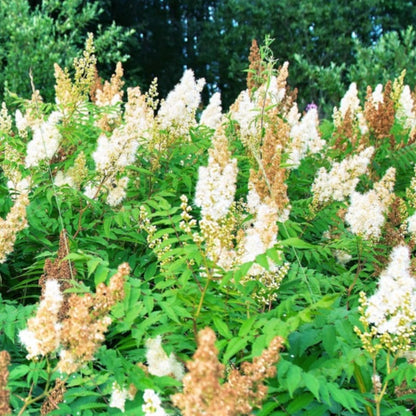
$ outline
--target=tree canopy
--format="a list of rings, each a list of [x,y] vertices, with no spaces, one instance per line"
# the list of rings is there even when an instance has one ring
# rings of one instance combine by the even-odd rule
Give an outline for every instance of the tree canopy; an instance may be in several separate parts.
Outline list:
[[[404,32],[416,19],[415,1],[373,0],[305,1],[279,0],[98,0],[90,2],[79,0],[58,2],[50,0],[16,0],[11,3],[1,1],[3,22],[15,21],[17,25],[7,24],[0,27],[0,38],[3,42],[0,53],[4,69],[14,67],[15,78],[19,79],[28,68],[19,59],[22,48],[36,62],[45,61],[49,66],[52,60],[73,59],[75,45],[82,45],[82,30],[101,30],[114,24],[125,31],[111,32],[102,38],[102,50],[107,52],[107,61],[101,65],[114,64],[117,49],[121,56],[128,54],[130,58],[124,64],[127,76],[126,85],[139,85],[146,89],[156,76],[162,97],[177,83],[185,68],[192,68],[198,77],[206,78],[205,100],[215,91],[221,91],[224,109],[229,107],[245,84],[247,60],[252,39],[262,42],[267,34],[275,40],[271,47],[280,64],[290,61],[290,84],[303,92],[298,99],[301,106],[313,101],[320,105],[338,102],[347,84],[353,80],[371,82],[375,80],[373,66],[380,68],[384,62],[380,57],[394,55],[393,64],[383,70],[383,76],[396,77],[402,72],[404,64],[414,64],[414,57],[405,58],[414,46],[414,35]],[[37,18],[26,19],[27,23],[20,25],[17,9],[24,8],[24,16],[28,15],[28,2]],[[3,74],[0,81],[20,93],[26,91],[9,76]],[[31,36],[27,36],[30,24],[39,29],[30,29]],[[383,47],[378,46],[381,39]]]

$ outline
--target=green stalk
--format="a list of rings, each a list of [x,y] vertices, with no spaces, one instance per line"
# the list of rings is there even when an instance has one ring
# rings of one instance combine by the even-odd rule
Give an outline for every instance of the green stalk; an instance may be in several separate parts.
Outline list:
[[[367,392],[363,376],[360,369],[357,365],[354,365],[354,373],[355,379],[358,385],[359,391],[363,394]],[[369,405],[365,405],[365,406],[368,416],[374,416],[373,412],[370,406]]]

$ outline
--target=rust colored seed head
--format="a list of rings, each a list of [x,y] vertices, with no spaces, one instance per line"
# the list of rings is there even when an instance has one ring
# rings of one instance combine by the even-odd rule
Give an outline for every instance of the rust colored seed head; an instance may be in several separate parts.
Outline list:
[[[186,364],[189,371],[183,379],[183,392],[172,396],[173,404],[179,408],[184,416],[233,416],[248,415],[254,407],[259,407],[267,394],[267,387],[262,384],[265,378],[274,376],[276,371],[274,366],[280,357],[279,353],[283,345],[283,339],[279,337],[274,338],[267,349],[263,351],[262,355],[254,359],[252,363],[243,363],[240,372],[236,369],[231,370],[227,382],[220,384],[220,380],[224,378],[224,366],[218,360],[217,356],[218,352],[215,346],[216,337],[214,332],[209,328],[205,328],[198,333],[198,347],[191,361]]]
[[[0,354],[0,415],[4,415],[11,414],[11,410],[9,404],[9,390],[6,389],[8,376],[9,375],[8,368],[7,368],[10,363],[10,354],[6,351],[1,351]]]

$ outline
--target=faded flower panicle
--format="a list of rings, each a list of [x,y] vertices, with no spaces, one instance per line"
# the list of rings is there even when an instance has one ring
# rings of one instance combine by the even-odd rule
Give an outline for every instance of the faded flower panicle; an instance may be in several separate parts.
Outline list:
[[[5,219],[0,218],[0,263],[4,263],[6,260],[6,256],[13,251],[13,247],[16,239],[17,233],[27,227],[26,208],[29,204],[29,199],[27,193],[21,193],[16,198],[12,207]]]
[[[33,127],[33,136],[31,141],[27,144],[25,164],[26,167],[37,167],[42,160],[50,161],[57,151],[61,141],[61,134],[58,127],[58,124],[62,117],[60,112],[55,111],[50,114],[47,121],[44,121]]]
[[[201,115],[199,124],[215,129],[219,126],[223,117],[221,103],[221,96],[219,92],[215,92],[211,97],[208,106],[204,110]]]
[[[283,345],[283,338],[275,337],[271,342],[269,347],[258,357],[254,358],[253,363],[242,363],[240,371],[233,369],[230,374],[227,382],[220,384],[225,375],[225,367],[218,360],[217,356],[218,352],[214,345],[216,340],[214,332],[209,328],[205,328],[198,333],[198,347],[193,357],[186,365],[189,371],[183,379],[183,392],[171,397],[173,404],[181,410],[183,416],[200,416],[204,415],[217,416],[227,416],[248,415],[256,407],[260,407],[262,401],[267,397],[267,387],[262,384],[266,378],[273,377],[276,373],[275,363],[280,359],[279,353]]]
[[[395,184],[395,180],[396,170],[394,167],[390,167],[386,172],[379,182],[377,182],[372,186],[382,204],[387,207],[393,202],[395,195],[394,197],[393,189]]]
[[[65,291],[72,287],[72,281],[77,272],[74,266],[69,260],[65,260],[65,258],[69,253],[67,232],[64,228],[60,234],[59,247],[56,260],[52,261],[49,257],[45,260],[44,273],[39,280],[39,284],[42,289],[41,301],[44,296],[46,282],[50,280],[56,281],[59,283],[61,292],[63,297],[63,301],[58,316],[59,322],[65,318],[68,307],[68,301],[69,295]]]
[[[361,320],[365,329],[363,333],[359,328],[354,329],[360,337],[364,348],[371,354],[376,354],[379,349],[386,349],[394,353],[398,351],[407,351],[411,345],[411,338],[415,335],[416,307],[416,278],[410,274],[410,253],[407,246],[397,246],[393,250],[390,257],[390,262],[385,270],[381,273],[377,290],[369,299],[362,291],[360,295],[360,306]]]
[[[281,166],[281,158],[283,153],[289,151],[290,135],[291,128],[299,121],[297,116],[291,118],[292,125],[284,119],[287,112],[291,114],[293,108],[297,109],[286,90],[286,79],[288,75],[286,62],[279,70],[278,77],[272,76],[269,83],[261,85],[255,92],[253,98],[249,96],[247,91],[243,92],[231,108],[231,117],[238,122],[240,138],[247,150],[252,160],[254,166],[250,173],[250,183],[254,185],[259,196],[263,199],[271,199],[274,203],[280,214],[288,208],[287,187],[285,183],[286,177],[286,169]]]
[[[148,372],[153,375],[161,377],[164,376],[171,376],[180,381],[181,381],[184,375],[184,369],[182,364],[178,361],[172,352],[168,357],[162,346],[162,339],[159,334],[156,338],[146,340],[146,358],[148,366]]]
[[[377,86],[375,91],[373,92],[370,86],[367,89],[367,94],[364,111],[365,117],[371,130],[377,139],[381,140],[387,138],[391,139],[391,144],[393,145],[394,138],[390,132],[395,120],[395,114],[394,103],[391,97],[392,87],[391,81],[388,81],[383,91],[381,85]]]
[[[120,265],[117,272],[111,278],[108,286],[102,283],[97,286],[95,295],[87,293],[84,297],[73,294],[68,298],[64,312],[61,309],[64,299],[57,279],[61,277],[64,285],[69,270],[61,273],[59,265],[64,269],[70,267],[70,263],[58,257],[58,261],[46,263],[45,274],[41,280],[43,291],[42,296],[36,316],[28,320],[27,329],[20,331],[19,338],[28,351],[27,359],[33,359],[40,355],[44,356],[59,349],[60,360],[57,365],[60,371],[69,374],[75,372],[86,362],[92,359],[96,350],[104,340],[104,334],[111,323],[111,319],[108,314],[112,306],[124,297],[124,282],[130,271],[128,264],[124,263]],[[60,251],[64,249],[61,243]]]
[[[144,412],[144,416],[168,416],[164,409],[162,407],[160,398],[154,390],[150,389],[145,389],[143,396],[144,403],[142,406],[142,411]]]
[[[48,394],[41,407],[41,416],[50,414],[54,410],[59,409],[59,404],[63,401],[66,390],[65,381],[59,378],[57,378],[55,382],[55,386],[53,388]]]
[[[33,359],[39,356],[44,356],[55,351],[59,347],[60,341],[60,333],[61,325],[58,320],[58,315],[63,302],[63,298],[58,281],[49,279],[45,283],[44,288],[43,299],[41,300],[35,317],[30,318],[27,322],[27,328],[19,332],[20,341],[24,344],[28,352],[27,359]]]
[[[8,366],[10,363],[10,354],[6,351],[1,351],[0,354],[0,415],[8,415],[12,413],[10,407],[9,403],[10,393],[7,387],[8,376],[9,376]]]
[[[395,168],[390,168],[379,182],[374,185],[374,189],[363,194],[353,191],[350,196],[351,203],[345,216],[346,221],[350,226],[350,228],[353,233],[361,236],[365,239],[379,240],[381,233],[381,229],[385,222],[385,214],[394,197],[393,190],[395,179]]]
[[[265,82],[265,74],[264,73],[265,67],[261,57],[260,50],[258,46],[257,41],[253,38],[252,43],[250,48],[249,61],[250,63],[247,75],[247,88],[251,91],[253,91]]]
[[[117,408],[120,409],[124,414],[125,408],[125,404],[126,400],[133,400],[134,398],[135,393],[134,389],[130,389],[122,388],[115,382],[114,381],[112,388],[111,399],[110,397],[109,407]]]
[[[111,278],[108,286],[101,282],[97,287],[95,295],[87,293],[83,297],[73,294],[68,301],[68,310],[66,319],[62,321],[61,338],[61,344],[63,348],[60,353],[60,360],[57,366],[61,372],[69,374],[74,372],[86,362],[92,360],[94,354],[100,345],[104,340],[104,334],[111,323],[111,319],[108,314],[112,306],[117,302],[124,298],[124,284],[125,278],[130,274],[130,269],[127,263],[124,263],[119,266],[115,275]]]
[[[345,200],[354,190],[359,181],[359,176],[366,173],[372,156],[374,152],[374,147],[368,147],[358,154],[351,157],[347,157],[340,162],[334,162],[329,172],[323,167],[319,169],[312,186],[312,191],[314,195],[313,206],[321,206],[331,202],[332,200],[339,201]]]
[[[265,201],[268,205],[274,205],[278,215],[284,218],[290,209],[287,193],[287,186],[285,182],[287,175],[286,169],[281,166],[281,157],[283,144],[288,142],[289,130],[288,125],[282,122],[278,116],[273,127],[266,129],[266,133],[260,148],[259,153],[256,157],[257,165],[255,169],[251,169],[250,173],[249,184],[253,185],[261,200]]]
[[[201,99],[200,94],[205,84],[205,80],[203,78],[195,80],[194,72],[188,68],[184,73],[180,81],[168,95],[166,99],[162,101],[156,118],[159,129],[168,131],[172,135],[176,137],[185,136],[189,135],[189,129],[196,124],[195,117],[195,113],[200,103]]]
[[[249,189],[246,206],[247,214],[237,213],[235,205],[230,205],[235,196],[229,198],[230,202],[222,216],[215,217],[210,221],[205,217],[200,224],[210,259],[225,270],[229,270],[238,265],[255,260],[256,257],[276,245],[277,222],[284,221],[288,218],[290,207],[287,195],[287,186],[285,182],[287,175],[286,169],[281,166],[281,158],[284,153],[295,154],[296,140],[300,141],[301,152],[319,151],[322,143],[316,129],[317,113],[312,111],[299,123],[300,116],[293,95],[289,93],[287,88],[288,66],[287,61],[279,69],[277,76],[266,74],[262,65],[261,58],[253,42],[250,58],[254,72],[248,78],[250,90],[243,91],[231,108],[230,117],[237,122],[237,131],[252,160],[254,167],[250,172]],[[263,283],[264,289],[254,295],[263,303],[268,303],[277,296],[277,289],[287,270],[287,265],[280,266],[270,263],[268,271],[255,263],[246,276],[247,280],[254,279]],[[245,218],[252,215],[251,227],[243,227],[236,232],[236,223],[228,221],[225,214],[232,211],[234,216]],[[203,193],[202,189],[197,195],[203,195],[213,206],[224,203],[225,199],[218,199],[212,194]],[[305,155],[298,154],[299,160]],[[268,76],[270,82],[265,82]],[[259,69],[264,73],[258,74]],[[211,234],[216,237],[210,239]]]

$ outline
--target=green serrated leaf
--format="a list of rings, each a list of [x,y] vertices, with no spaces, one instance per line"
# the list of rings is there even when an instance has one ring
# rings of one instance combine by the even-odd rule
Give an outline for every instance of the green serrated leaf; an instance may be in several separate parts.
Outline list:
[[[286,239],[279,242],[280,245],[284,247],[291,247],[299,249],[317,249],[320,247],[307,242],[297,237],[292,237],[287,239]]]
[[[213,317],[213,321],[215,329],[223,336],[226,338],[230,338],[233,336],[232,335],[227,325],[222,319],[217,316],[214,315]]]
[[[240,337],[243,337],[247,335],[250,331],[256,319],[256,317],[251,317],[243,322],[238,333],[239,338]]]
[[[288,391],[291,397],[293,397],[293,395],[294,391],[298,388],[302,380],[302,372],[301,368],[295,365],[291,365],[286,374]]]
[[[26,365],[23,364],[13,368],[10,371],[9,376],[9,380],[17,380],[22,379],[25,375],[29,373],[30,369],[30,367]]]
[[[103,264],[99,264],[95,272],[94,277],[94,282],[97,287],[100,283],[106,282],[109,272],[109,269]]]
[[[294,414],[299,411],[303,409],[305,409],[306,406],[311,403],[313,399],[313,395],[309,393],[304,393],[297,396],[296,397],[287,407],[286,411],[290,413],[288,414]]]
[[[98,258],[93,258],[87,262],[88,277],[90,277],[95,271],[98,266],[102,261],[102,259]]]
[[[231,357],[232,357],[245,348],[248,342],[249,341],[245,338],[232,338],[229,342],[223,357],[223,361],[224,363],[228,363]]]
[[[314,396],[319,402],[320,398],[319,391],[320,389],[320,382],[318,378],[313,375],[309,373],[304,373],[302,376],[305,386]]]

